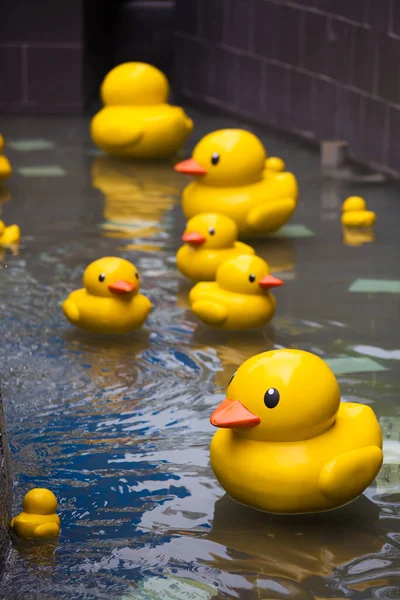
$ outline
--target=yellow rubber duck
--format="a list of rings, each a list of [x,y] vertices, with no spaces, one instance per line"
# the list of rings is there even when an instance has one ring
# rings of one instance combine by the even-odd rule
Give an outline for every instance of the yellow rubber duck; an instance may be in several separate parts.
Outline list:
[[[70,322],[84,330],[99,333],[119,333],[128,332],[138,328],[144,323],[152,307],[151,302],[144,296],[138,293],[140,288],[140,274],[134,265],[128,261],[117,257],[105,257],[92,262],[85,270],[83,279],[84,287],[71,293],[62,306],[65,315]]]
[[[169,84],[164,74],[155,67],[148,64],[137,62],[128,62],[117,66],[108,73],[101,86],[101,97],[105,107],[93,117],[91,124],[91,136],[94,144],[110,154],[140,158],[161,158],[170,156],[180,148],[193,128],[193,122],[185,113],[182,108],[168,104]]]
[[[0,245],[10,245],[17,244],[20,239],[20,229],[18,225],[5,226],[4,222],[0,220]]]
[[[254,249],[244,243],[237,241],[238,230],[235,222],[227,216],[214,213],[204,213],[196,216],[189,220],[182,238],[185,243],[178,251],[176,256],[177,266],[181,273],[194,281],[214,281],[219,266],[228,259],[245,254],[255,255]]]
[[[265,150],[259,139],[248,131],[237,129],[227,129],[213,132],[205,136],[195,147],[192,158],[179,163],[175,166],[175,170],[181,173],[197,177],[199,181],[194,181],[185,188],[182,197],[182,206],[187,220],[201,212],[216,212],[233,218],[238,226],[240,238],[261,236],[276,231],[289,220],[295,210],[298,194],[297,181],[293,174],[282,170],[285,166],[282,160],[275,157],[267,159]]]
[[[218,269],[215,282],[200,282],[190,291],[189,298],[192,310],[202,321],[211,326],[229,330],[261,328],[272,318],[275,312],[276,301],[273,295],[268,292],[271,288],[283,285],[283,281],[270,274],[268,264],[260,257],[249,255],[242,255],[224,262]]]
[[[4,146],[4,139],[0,133],[0,182],[10,177],[12,170],[11,166],[8,160],[2,153]]]
[[[366,203],[362,197],[352,196],[345,200],[342,206],[342,215],[341,219],[342,225],[350,227],[358,227],[367,228],[373,226],[376,220],[376,214],[372,211],[368,211]]]
[[[41,539],[52,538],[58,536],[60,531],[60,521],[59,517],[56,513],[57,507],[57,500],[54,494],[49,490],[45,488],[36,488],[31,490],[24,496],[23,503],[23,511],[11,521],[10,527],[17,537],[24,539]]]
[[[381,430],[375,415],[369,406],[353,403],[341,403],[339,386],[333,373],[322,359],[313,354],[299,350],[281,349],[259,354],[245,361],[236,372],[227,388],[227,397],[212,414],[209,422],[220,429],[214,436],[211,445],[211,464],[218,481],[233,499],[257,509],[274,513],[303,513],[330,510],[350,502],[362,493],[378,474],[383,459]]]

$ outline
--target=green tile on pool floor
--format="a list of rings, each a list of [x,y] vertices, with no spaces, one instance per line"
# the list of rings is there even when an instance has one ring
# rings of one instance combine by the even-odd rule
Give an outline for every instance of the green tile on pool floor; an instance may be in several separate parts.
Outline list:
[[[300,224],[291,224],[283,226],[280,230],[270,235],[270,237],[283,238],[294,238],[311,237],[315,235],[314,232],[304,225]]]
[[[49,166],[42,166],[22,167],[18,169],[18,173],[25,177],[61,177],[66,175],[66,171],[61,167],[57,165],[51,165]]]
[[[35,151],[51,149],[55,147],[54,143],[48,140],[40,138],[33,138],[31,139],[23,139],[12,141],[8,141],[7,145],[14,149],[14,150],[23,152],[28,151]]]
[[[349,288],[349,292],[376,293],[400,293],[400,280],[390,280],[368,279],[358,279],[353,282]]]
[[[372,359],[367,357],[352,357],[347,356],[329,359],[326,359],[326,362],[335,374],[336,375],[341,375],[353,373],[386,371],[388,369]]]

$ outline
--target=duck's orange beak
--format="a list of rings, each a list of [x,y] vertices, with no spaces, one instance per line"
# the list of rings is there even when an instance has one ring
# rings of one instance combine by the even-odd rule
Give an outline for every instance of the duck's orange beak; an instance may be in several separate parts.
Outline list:
[[[207,170],[202,167],[198,162],[191,158],[183,161],[175,165],[174,169],[179,173],[194,176],[203,176],[207,174]]]
[[[260,288],[264,289],[268,289],[281,286],[285,283],[284,282],[278,278],[270,274],[265,276],[258,282]]]
[[[213,426],[221,428],[233,428],[237,429],[254,427],[260,423],[260,418],[247,409],[240,401],[227,398],[226,397],[216,409],[215,409],[210,418],[210,422]]]
[[[118,294],[126,294],[132,292],[136,289],[136,283],[134,282],[124,280],[120,280],[116,282],[109,285],[108,288],[111,292]]]
[[[182,236],[182,241],[186,243],[188,243],[196,245],[201,245],[206,242],[206,237],[201,234],[197,232],[187,232],[189,233],[184,233]]]

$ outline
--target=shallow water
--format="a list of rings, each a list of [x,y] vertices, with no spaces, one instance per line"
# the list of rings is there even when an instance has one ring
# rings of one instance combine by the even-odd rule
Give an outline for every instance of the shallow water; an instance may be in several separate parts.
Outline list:
[[[256,244],[257,252],[269,261],[272,272],[286,281],[276,292],[277,314],[270,326],[256,334],[218,334],[199,325],[187,309],[187,284],[175,269],[174,256],[184,224],[178,198],[185,181],[167,164],[130,164],[100,156],[93,148],[87,134],[87,119],[5,119],[1,130],[7,142],[32,141],[5,148],[16,172],[9,184],[11,200],[1,203],[3,220],[20,224],[24,238],[17,254],[4,253],[0,278],[0,327],[3,388],[15,479],[14,513],[19,512],[23,495],[32,486],[48,486],[57,494],[63,530],[58,544],[14,545],[0,593],[5,600],[114,598],[123,599],[293,598],[297,600],[319,598],[387,599],[400,597],[400,470],[399,292],[349,292],[356,279],[399,280],[400,193],[398,185],[348,185],[322,179],[316,152],[283,138],[257,130],[270,153],[282,156],[298,177],[302,194],[290,227],[279,236]],[[329,360],[338,377],[344,399],[370,404],[378,415],[385,434],[385,463],[377,480],[359,500],[339,511],[310,517],[274,517],[246,509],[230,500],[216,482],[209,464],[209,445],[213,432],[208,420],[235,368],[250,355],[275,347],[294,347],[310,350]],[[59,304],[80,282],[84,267],[99,256],[117,254],[132,260],[142,272],[144,292],[156,306],[143,330],[132,335],[109,339],[83,334],[65,322]],[[345,196],[362,195],[378,216],[374,239],[356,247],[344,242],[340,224],[340,206]],[[196,134],[184,150],[187,156],[196,140],[207,131],[236,122],[189,111],[197,122]]]

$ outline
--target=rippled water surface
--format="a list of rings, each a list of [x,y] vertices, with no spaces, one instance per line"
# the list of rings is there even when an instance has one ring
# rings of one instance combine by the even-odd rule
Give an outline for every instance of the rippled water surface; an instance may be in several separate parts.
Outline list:
[[[43,138],[52,146],[22,151],[20,144],[6,147],[15,172],[7,191],[2,189],[2,219],[20,224],[23,236],[19,251],[1,256],[0,289],[0,324],[3,389],[15,480],[14,514],[19,511],[24,493],[33,486],[48,486],[58,495],[62,532],[58,544],[14,545],[0,593],[5,600],[54,599],[196,599],[222,598],[259,599],[387,599],[400,597],[400,437],[399,330],[400,295],[395,292],[349,292],[356,279],[399,280],[400,195],[398,185],[349,185],[321,179],[316,152],[258,130],[270,154],[282,156],[298,177],[301,190],[299,206],[288,229],[255,247],[286,285],[276,291],[277,313],[269,328],[253,334],[218,334],[199,325],[187,309],[188,286],[175,268],[174,257],[184,225],[178,198],[185,181],[167,164],[131,164],[102,156],[94,150],[87,135],[87,119],[5,120],[1,129],[7,142]],[[209,462],[209,445],[213,432],[208,420],[234,370],[248,356],[275,347],[295,347],[312,351],[329,360],[339,379],[343,398],[372,405],[385,433],[385,463],[376,482],[354,503],[333,513],[306,517],[276,517],[252,511],[233,502],[216,483]],[[102,338],[81,333],[66,322],[59,306],[68,293],[80,285],[84,267],[99,256],[117,254],[131,260],[142,270],[144,292],[156,307],[141,332],[117,338]],[[340,229],[340,204],[350,194],[363,195],[378,217],[374,238],[361,240]],[[190,112],[197,122],[196,134],[183,153],[188,156],[194,142],[206,132],[234,122]]]

